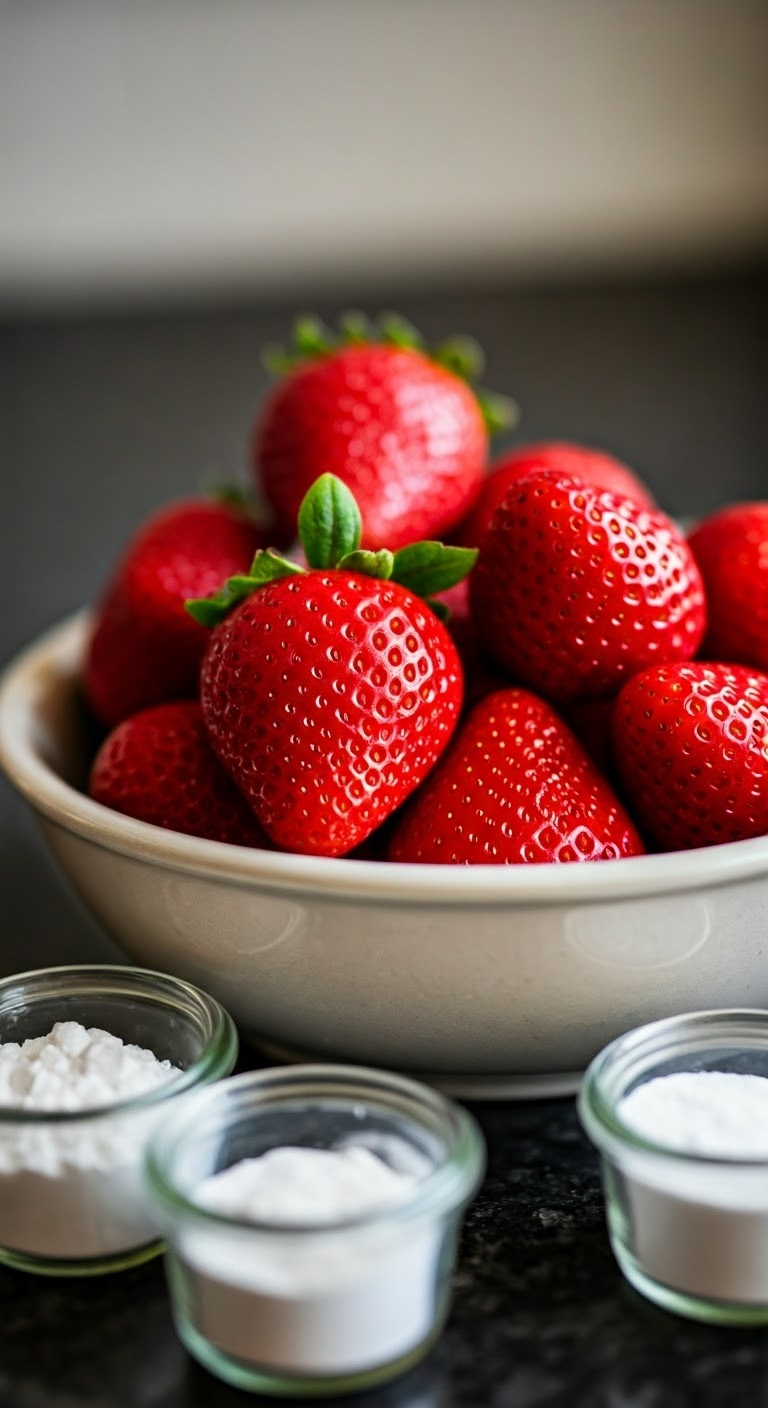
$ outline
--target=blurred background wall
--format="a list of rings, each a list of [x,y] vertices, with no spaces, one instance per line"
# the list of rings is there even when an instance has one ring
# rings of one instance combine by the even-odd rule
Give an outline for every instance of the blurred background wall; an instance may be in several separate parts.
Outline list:
[[[433,337],[470,331],[488,347],[488,384],[517,395],[524,412],[517,439],[567,435],[624,455],[672,513],[694,517],[728,498],[768,495],[768,0],[214,0],[0,0],[0,660],[98,591],[119,547],[150,509],[207,481],[244,475],[249,427],[266,383],[258,355],[262,343],[284,336],[296,310],[397,306]],[[0,790],[0,970],[111,952],[55,879],[21,803]]]
[[[0,161],[0,301],[14,307],[80,297],[202,295],[211,290],[271,290],[356,274],[372,283],[449,272],[550,272],[692,263],[757,249],[768,228],[768,8],[761,0],[310,0],[3,0],[0,87],[3,140]]]

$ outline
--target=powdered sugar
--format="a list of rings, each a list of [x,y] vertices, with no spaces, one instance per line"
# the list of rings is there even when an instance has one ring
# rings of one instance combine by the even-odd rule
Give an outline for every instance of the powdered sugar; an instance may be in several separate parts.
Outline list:
[[[177,1073],[169,1061],[159,1061],[151,1051],[132,1044],[125,1044],[119,1037],[98,1028],[86,1028],[76,1021],[57,1022],[46,1036],[28,1039],[21,1044],[10,1042],[0,1044],[0,1107],[59,1112],[88,1110],[135,1098],[155,1088]]]
[[[439,1262],[444,1232],[441,1221],[431,1217],[402,1225],[375,1215],[410,1199],[427,1167],[400,1172],[370,1150],[347,1141],[335,1150],[282,1146],[243,1161],[204,1180],[195,1190],[194,1201],[203,1207],[248,1222],[291,1229],[282,1237],[276,1232],[258,1236],[223,1228],[194,1226],[179,1247],[193,1291],[197,1328],[213,1345],[238,1360],[281,1372],[336,1374],[353,1373],[396,1360],[412,1351],[428,1337],[435,1322]],[[415,1150],[405,1164],[421,1164]]]
[[[203,1206],[247,1221],[278,1223],[282,1225],[321,1226],[358,1217],[404,1199],[408,1196],[416,1181],[413,1177],[395,1171],[367,1149],[353,1146],[341,1150],[284,1147],[270,1149],[258,1158],[245,1159],[205,1180],[195,1191],[195,1200]]]
[[[768,1159],[768,1077],[719,1071],[676,1072],[650,1080],[637,1087],[619,1102],[618,1112],[623,1121],[639,1134],[668,1148],[711,1157]]]
[[[124,1103],[151,1092],[180,1074],[168,1061],[159,1061],[151,1051],[126,1043],[109,1032],[61,1021],[44,1037],[0,1044],[0,1246],[17,1254],[62,1260],[78,1260],[113,1256],[150,1242],[157,1233],[146,1209],[141,1180],[141,1160],[145,1141],[160,1115],[158,1108],[119,1109]],[[2,1119],[2,1111],[18,1111],[21,1117]],[[72,1119],[45,1119],[45,1115],[70,1114]]]
[[[622,1121],[638,1134],[670,1152],[659,1156],[628,1149],[620,1161],[621,1181],[613,1188],[613,1175],[609,1175],[609,1202],[624,1203],[619,1241],[628,1238],[630,1252],[645,1274],[663,1286],[708,1301],[765,1306],[768,1302],[768,1181],[763,1161],[768,1161],[768,1078],[734,1072],[700,1071],[659,1076],[633,1089],[616,1107]],[[675,1159],[675,1152],[689,1156]]]

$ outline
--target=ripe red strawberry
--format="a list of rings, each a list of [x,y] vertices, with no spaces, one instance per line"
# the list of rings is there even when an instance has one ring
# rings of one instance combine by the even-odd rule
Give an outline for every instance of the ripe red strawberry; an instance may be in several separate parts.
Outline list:
[[[614,755],[630,802],[641,825],[660,847],[670,850],[687,849],[763,835],[768,831],[768,677],[740,666],[694,662],[659,665],[643,672],[623,686],[613,713]]]
[[[216,759],[210,747],[199,704],[193,700],[163,704],[143,711],[120,723],[103,742],[92,767],[88,791],[93,799],[116,811],[168,829],[200,837],[242,845],[262,847],[269,843],[251,810]]]
[[[688,540],[704,581],[708,603],[708,627],[702,652],[706,658],[744,663],[768,672],[768,501],[732,505],[714,514],[702,522]]]
[[[471,567],[475,553],[434,543],[415,544],[396,553],[359,551],[360,517],[353,497],[339,480],[324,474],[305,497],[299,515],[299,527],[309,571],[270,552],[257,554],[250,577],[234,577],[215,598],[187,604],[198,619],[215,626],[201,671],[202,709],[214,750],[277,845],[288,851],[342,856],[361,844],[419,784],[450,740],[462,703],[462,669],[451,637],[418,594],[446,589]]]
[[[601,697],[573,700],[564,711],[565,720],[602,774],[613,781],[614,774],[611,735],[611,720],[616,696]]]
[[[479,349],[464,338],[429,353],[413,329],[398,318],[382,319],[379,331],[354,318],[345,323],[346,337],[338,340],[311,319],[296,324],[297,355],[280,359],[279,366],[288,373],[269,397],[253,431],[254,471],[281,527],[288,534],[294,526],[300,503],[320,471],[329,471],[342,480],[357,498],[363,519],[363,547],[400,547],[420,537],[438,538],[460,520],[477,492],[487,455],[489,428],[499,428],[502,402],[472,389],[471,383],[480,366]]]
[[[469,578],[464,578],[452,588],[440,594],[438,600],[450,611],[446,623],[460,657],[464,678],[464,707],[465,711],[489,693],[507,686],[509,682],[493,667],[481,645],[476,626],[471,616],[469,592]]]
[[[147,521],[129,545],[97,610],[85,665],[84,686],[90,706],[103,723],[111,725],[152,704],[196,695],[200,661],[207,642],[207,633],[184,609],[185,599],[213,591],[225,577],[247,569],[258,547],[266,545],[265,535],[234,508],[213,502],[189,501],[166,507]]]
[[[389,849],[390,860],[450,864],[507,864],[606,860],[643,853],[643,845],[628,815],[573,734],[549,705],[527,690],[512,688],[489,695],[470,712],[454,743],[399,819]]]
[[[547,469],[572,475],[596,488],[623,495],[645,508],[655,508],[654,500],[646,487],[628,467],[604,451],[565,442],[543,442],[517,448],[493,465],[459,534],[460,540],[470,546],[479,546],[495,510],[502,501],[509,487],[532,472]]]
[[[473,616],[490,655],[515,678],[556,701],[614,693],[624,680],[650,664],[693,657],[700,643],[705,625],[705,600],[701,580],[689,547],[672,522],[660,512],[642,509],[633,500],[594,489],[575,478],[552,471],[539,471],[512,485],[492,517],[470,585]]]

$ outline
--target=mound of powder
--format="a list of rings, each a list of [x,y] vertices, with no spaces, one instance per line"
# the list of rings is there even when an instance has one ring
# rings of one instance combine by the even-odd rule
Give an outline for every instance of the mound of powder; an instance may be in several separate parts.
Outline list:
[[[8,1042],[0,1044],[0,1107],[42,1111],[73,1112],[88,1110],[134,1098],[152,1090],[179,1072],[166,1060],[159,1061],[152,1051],[122,1041],[119,1037],[98,1028],[86,1028],[76,1021],[57,1022],[47,1035],[26,1040],[22,1043]]]

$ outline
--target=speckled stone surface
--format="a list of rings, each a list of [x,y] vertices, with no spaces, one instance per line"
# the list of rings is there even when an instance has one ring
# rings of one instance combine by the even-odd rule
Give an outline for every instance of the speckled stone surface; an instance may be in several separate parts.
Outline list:
[[[489,1168],[485,1185],[468,1215],[455,1285],[454,1309],[444,1336],[427,1361],[399,1382],[354,1398],[325,1400],[368,1408],[613,1408],[755,1408],[768,1403],[768,1331],[721,1330],[688,1323],[654,1309],[623,1283],[607,1245],[596,1157],[580,1131],[571,1100],[476,1110],[489,1142]],[[160,1264],[154,1263],[135,1271],[89,1282],[59,1282],[0,1272],[0,1408],[227,1408],[265,1401],[221,1385],[190,1361],[173,1333]]]

